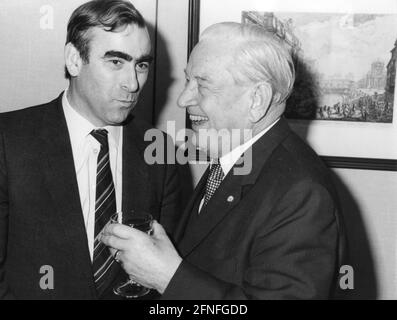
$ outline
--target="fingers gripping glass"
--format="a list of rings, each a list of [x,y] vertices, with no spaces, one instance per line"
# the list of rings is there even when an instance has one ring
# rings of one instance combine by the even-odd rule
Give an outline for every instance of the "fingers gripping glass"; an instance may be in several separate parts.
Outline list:
[[[149,214],[143,211],[131,211],[129,215],[124,217],[122,224],[126,225],[130,227],[135,228],[150,235],[152,234],[152,229],[153,217]],[[113,292],[117,295],[127,298],[136,298],[141,297],[149,293],[151,290],[139,284],[131,279],[127,279],[127,281],[120,283],[114,287]],[[121,223],[121,213],[115,213],[111,219],[111,223]],[[117,256],[119,251],[116,251],[114,257],[118,263]]]

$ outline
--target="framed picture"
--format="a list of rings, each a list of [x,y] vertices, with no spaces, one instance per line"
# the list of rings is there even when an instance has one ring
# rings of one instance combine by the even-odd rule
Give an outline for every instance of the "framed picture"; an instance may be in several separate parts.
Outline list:
[[[199,39],[200,32],[212,24],[223,21],[232,21],[257,24],[265,28],[286,43],[293,56],[296,69],[295,89],[288,101],[285,115],[293,129],[312,146],[330,167],[397,171],[397,99],[395,92],[397,57],[397,2],[393,0],[364,1],[346,0],[325,1],[307,0],[298,2],[291,0],[263,1],[258,0],[190,0],[188,49],[189,54]]]

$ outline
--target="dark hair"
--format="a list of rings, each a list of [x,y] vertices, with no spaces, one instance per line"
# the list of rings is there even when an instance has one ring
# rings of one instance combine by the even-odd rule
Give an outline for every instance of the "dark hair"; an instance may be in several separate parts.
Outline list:
[[[66,43],[72,43],[78,51],[84,63],[89,63],[89,44],[90,40],[87,34],[90,28],[96,27],[100,27],[109,32],[116,31],[125,26],[132,24],[136,25],[142,28],[146,26],[144,19],[137,9],[133,6],[131,2],[122,0],[92,0],[78,7],[72,14],[68,22]],[[65,66],[65,77],[69,79],[72,77]]]

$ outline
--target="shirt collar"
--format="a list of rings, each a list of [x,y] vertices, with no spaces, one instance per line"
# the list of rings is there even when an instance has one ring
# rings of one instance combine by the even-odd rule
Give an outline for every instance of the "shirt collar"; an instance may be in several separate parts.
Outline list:
[[[280,118],[279,118],[273,122],[270,126],[263,130],[259,133],[243,144],[235,148],[231,151],[219,159],[219,162],[222,168],[224,175],[226,176],[245,151],[249,149],[252,145],[264,135],[278,122]],[[212,160],[211,165],[213,162]]]
[[[85,118],[72,107],[67,97],[68,89],[66,89],[63,95],[62,99],[62,103],[65,116],[72,144],[75,143],[81,146],[84,142],[86,137],[90,134],[92,130],[99,129],[106,129],[109,134],[109,144],[113,144],[117,148],[119,144],[121,132],[121,126],[106,126],[102,128],[95,127],[92,123]]]

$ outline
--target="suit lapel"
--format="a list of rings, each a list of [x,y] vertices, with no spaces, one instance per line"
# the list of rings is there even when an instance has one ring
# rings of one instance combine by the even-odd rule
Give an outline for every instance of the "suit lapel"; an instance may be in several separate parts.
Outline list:
[[[202,176],[193,193],[190,199],[178,224],[175,233],[175,240],[178,244],[181,240],[184,235],[186,226],[187,226],[190,216],[195,213],[192,212],[194,208],[197,201],[200,201],[200,197],[202,196],[203,192],[203,188],[205,188],[205,186],[209,172],[209,166]]]
[[[72,151],[66,121],[63,112],[61,95],[47,110],[46,114],[43,115],[43,121],[39,135],[39,152],[42,156],[42,170],[45,177],[45,181],[53,203],[56,208],[55,212],[61,223],[65,239],[73,254],[71,257],[75,259],[75,264],[79,269],[76,271],[83,273],[92,292],[95,296],[95,290],[92,273],[92,267],[89,252],[86,233],[79,195]]]
[[[240,201],[241,197],[241,176],[230,175],[228,174],[207,205],[208,206],[203,207],[198,217],[194,223],[188,224],[184,234],[184,236],[180,242],[179,248],[183,256],[187,255],[198,245],[203,241],[206,237],[227,215]],[[199,213],[191,211],[190,215]],[[199,198],[202,193],[200,192]],[[205,178],[204,185],[206,182]]]
[[[133,209],[144,208],[148,206],[150,192],[149,191],[150,186],[148,182],[149,180],[149,174],[148,169],[143,157],[144,153],[145,147],[140,139],[139,133],[132,120],[130,123],[123,127],[123,160],[122,169],[123,175],[122,184],[122,210],[126,217],[129,215],[129,211]]]
[[[252,164],[252,169],[245,175],[237,175],[233,174],[234,167],[228,174],[207,205],[201,210],[200,215],[193,224],[188,224],[188,217],[198,213],[192,211],[194,204],[202,194],[200,191],[205,185],[207,178],[207,174],[201,179],[191,200],[185,211],[183,220],[178,227],[178,232],[179,238],[177,238],[178,247],[183,257],[187,255],[204,240],[209,233],[238,205],[243,198],[243,190],[244,186],[251,185],[255,183],[266,162],[275,148],[287,137],[290,132],[288,125],[284,119],[280,119],[278,123],[254,144],[251,156],[244,159]]]

